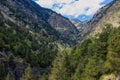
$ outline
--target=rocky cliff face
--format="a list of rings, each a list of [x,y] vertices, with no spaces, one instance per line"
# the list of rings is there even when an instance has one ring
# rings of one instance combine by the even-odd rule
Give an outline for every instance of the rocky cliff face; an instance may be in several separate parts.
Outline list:
[[[76,38],[76,34],[77,35],[79,31],[77,29],[67,18],[63,18],[62,16],[55,13],[51,13],[48,19],[48,21],[52,27],[58,31],[58,32],[62,33],[62,36],[69,38],[73,40],[77,39]]]
[[[96,35],[97,34],[102,31],[102,30],[105,26],[107,24],[111,24],[116,27],[120,26],[120,0],[116,0],[107,5],[103,7],[99,10],[97,12],[93,17],[91,20],[83,22],[77,22],[77,25],[72,21],[75,26],[79,28],[78,31],[79,29],[78,40],[82,41],[80,40],[82,40],[88,36],[90,34],[92,36]]]
[[[120,0],[114,0],[112,3],[100,9],[98,13],[100,14],[97,15],[96,13],[95,18],[98,16],[99,17],[100,15],[100,19],[98,18],[99,20],[96,24],[92,24],[92,26],[96,25],[95,26],[93,29],[91,34],[94,35],[102,31],[102,30],[105,26],[106,24],[110,24],[114,27],[116,27],[120,26]]]
[[[0,13],[5,17],[3,18],[8,19],[13,22],[17,24],[18,25],[20,25],[30,28],[30,29],[36,31],[34,32],[39,32],[39,30],[43,30],[46,34],[51,36],[53,39],[54,40],[60,42],[62,41],[63,43],[65,42],[66,44],[66,40],[71,41],[75,41],[76,37],[76,35],[77,35],[79,31],[77,29],[68,19],[64,17],[59,14],[56,13],[51,10],[47,9],[41,7],[31,0],[1,0],[0,3]]]
[[[79,20],[77,19],[70,19],[70,20],[76,27],[79,31],[83,29],[80,28],[82,28],[81,24],[83,23]]]

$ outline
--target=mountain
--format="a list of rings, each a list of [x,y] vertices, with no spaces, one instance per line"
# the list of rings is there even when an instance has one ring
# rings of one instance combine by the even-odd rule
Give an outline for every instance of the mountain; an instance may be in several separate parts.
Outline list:
[[[1,14],[6,18],[7,18],[13,22],[19,25],[20,25],[30,28],[32,30],[36,30],[34,31],[39,32],[39,29],[44,31],[44,32],[54,38],[52,39],[59,42],[63,41],[61,42],[64,43],[68,43],[68,46],[73,40],[73,42],[77,42],[74,40],[76,39],[76,35],[77,35],[79,31],[76,28],[68,19],[64,17],[59,14],[56,13],[51,10],[43,8],[38,5],[34,2],[30,0],[19,0],[21,1],[16,0],[12,1],[14,0],[2,0],[0,3],[1,5],[0,6]]]
[[[120,22],[119,14],[120,16],[120,12],[119,10],[120,6],[118,5],[120,5],[120,1],[118,0],[114,0],[114,1],[98,10],[96,14],[95,14],[91,20],[82,22],[78,21],[80,22],[74,23],[72,20],[71,22],[78,28],[79,32],[78,36],[78,40],[82,41],[83,40],[87,37],[90,36],[94,36],[99,33],[103,31],[101,30],[106,26],[104,25],[110,24],[117,27],[120,25],[119,20]]]
[[[76,43],[76,36],[79,32],[75,26],[66,18],[48,9],[40,7],[39,5],[34,2],[30,0],[1,0],[0,3],[0,80],[20,80],[20,78],[24,80],[30,80],[26,77],[28,74],[32,77],[29,79],[33,80],[33,76],[35,76],[38,80],[43,73],[47,73],[50,71],[50,67],[57,54],[59,50],[59,45],[68,46],[75,45]]]
[[[78,31],[80,31],[78,37],[80,41],[80,44],[77,44],[76,46],[69,50],[70,49],[66,49],[61,52],[57,54],[57,56],[53,62],[51,70],[51,72],[48,77],[48,80],[120,80],[120,38],[120,0],[116,0],[114,1],[106,6],[105,6],[99,10],[98,11],[90,21],[86,21],[81,23],[79,27],[82,27],[83,25],[83,29]],[[76,19],[71,20],[74,24],[79,23]],[[78,27],[77,25],[76,27]]]
[[[120,14],[120,0],[116,0],[100,9],[94,16],[90,21],[81,22],[75,18],[70,20],[55,12],[49,9],[44,8],[40,6],[34,2],[30,0],[1,0],[0,3],[0,80],[113,80],[119,80],[120,74],[119,76],[120,70],[120,41]],[[80,44],[77,43],[80,42]]]
[[[98,22],[93,24],[92,22],[92,25],[96,25],[95,26],[92,31],[92,34],[95,34],[101,32],[105,25],[110,24],[114,27],[119,27],[120,23],[119,20],[120,22],[120,9],[119,11],[120,7],[120,0],[114,0],[113,2],[104,7],[100,9],[96,15],[94,17],[92,21],[96,21],[94,19],[98,20],[97,19],[97,17],[99,21]]]
[[[76,19],[70,19],[71,22],[76,26],[79,31],[81,30],[82,26],[81,27],[82,22],[80,20]]]

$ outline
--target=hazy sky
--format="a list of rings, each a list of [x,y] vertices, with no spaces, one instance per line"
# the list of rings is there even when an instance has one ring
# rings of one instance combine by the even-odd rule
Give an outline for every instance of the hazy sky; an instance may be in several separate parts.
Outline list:
[[[51,9],[54,11],[56,11],[56,12],[61,14],[66,17],[71,18],[76,18],[82,21],[88,20],[95,14],[98,9],[104,6],[112,1],[113,0],[36,0],[34,1],[40,5],[40,6]]]

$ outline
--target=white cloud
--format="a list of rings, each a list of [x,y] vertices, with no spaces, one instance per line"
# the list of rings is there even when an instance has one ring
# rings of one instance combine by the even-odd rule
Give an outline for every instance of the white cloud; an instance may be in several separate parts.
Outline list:
[[[54,0],[39,0],[35,1],[39,4],[40,4],[40,6],[48,8],[51,8],[54,3]]]
[[[57,12],[62,14],[63,15],[70,16],[74,16],[74,18],[76,18],[80,15],[92,16],[97,10],[103,6],[105,5],[101,5],[99,4],[103,2],[106,0],[37,0],[39,1],[35,1],[43,7],[51,9]],[[54,7],[53,5],[55,4],[59,4],[60,5],[56,5],[59,7]]]

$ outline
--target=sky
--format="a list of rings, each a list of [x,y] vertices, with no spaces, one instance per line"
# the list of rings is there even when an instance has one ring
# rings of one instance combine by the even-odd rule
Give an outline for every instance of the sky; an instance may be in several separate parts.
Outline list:
[[[51,9],[56,12],[68,18],[79,19],[81,21],[85,21],[91,19],[93,16],[97,11],[98,10],[102,7],[111,2],[112,1],[114,0],[33,0],[40,5],[40,6]]]

